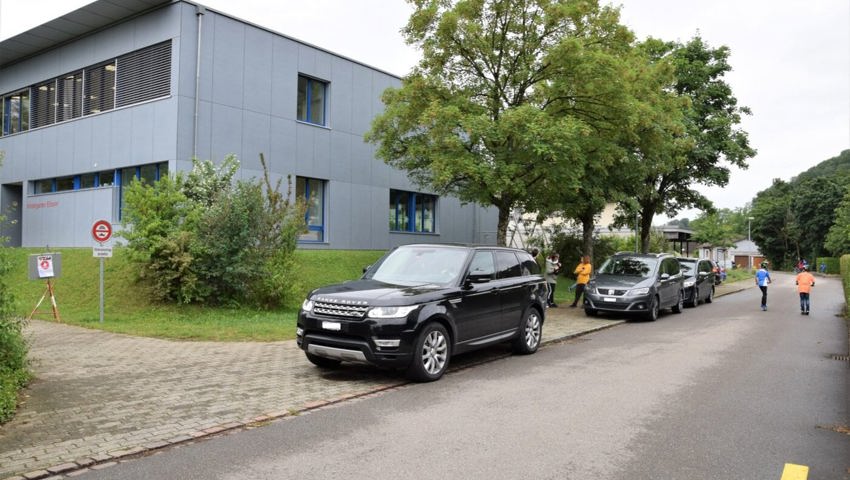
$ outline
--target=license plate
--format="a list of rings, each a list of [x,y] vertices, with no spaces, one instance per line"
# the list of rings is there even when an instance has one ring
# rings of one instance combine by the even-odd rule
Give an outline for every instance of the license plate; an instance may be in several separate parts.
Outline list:
[[[603,298],[604,302],[615,302],[618,300],[615,298],[609,297],[605,297]]]
[[[341,330],[341,324],[337,322],[323,321],[322,324],[322,328],[326,330],[339,331]]]

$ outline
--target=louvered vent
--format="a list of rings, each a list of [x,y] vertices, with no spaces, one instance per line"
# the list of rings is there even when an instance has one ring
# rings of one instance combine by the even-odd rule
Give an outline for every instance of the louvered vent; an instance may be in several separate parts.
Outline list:
[[[171,75],[171,41],[167,41],[117,58],[117,93],[116,106],[120,107],[170,95]]]

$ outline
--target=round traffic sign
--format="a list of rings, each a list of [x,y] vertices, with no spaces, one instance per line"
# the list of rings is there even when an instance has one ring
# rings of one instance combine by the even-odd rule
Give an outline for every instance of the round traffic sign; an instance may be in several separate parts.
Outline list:
[[[112,225],[108,221],[104,220],[98,220],[93,224],[92,229],[92,236],[94,240],[101,243],[105,242],[111,238],[112,232]]]

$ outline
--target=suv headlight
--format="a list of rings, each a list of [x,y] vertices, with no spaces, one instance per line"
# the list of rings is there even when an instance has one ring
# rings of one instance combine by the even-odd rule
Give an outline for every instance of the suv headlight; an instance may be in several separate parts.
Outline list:
[[[629,293],[634,296],[644,295],[648,294],[650,289],[647,287],[642,288],[632,289]]]
[[[418,308],[419,308],[419,305],[413,305],[411,306],[394,306],[374,307],[369,310],[367,316],[370,318],[382,319],[393,318],[401,318],[405,317]]]
[[[303,302],[301,307],[303,311],[307,312],[311,312],[313,308],[313,302],[310,298],[306,298]]]
[[[694,286],[695,282],[695,280],[689,280],[685,281],[683,286],[686,288],[688,288]]]

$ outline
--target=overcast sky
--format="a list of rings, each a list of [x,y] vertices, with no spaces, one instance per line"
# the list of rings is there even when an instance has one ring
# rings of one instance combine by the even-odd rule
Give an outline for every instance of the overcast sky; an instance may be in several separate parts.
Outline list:
[[[731,48],[731,64],[734,70],[727,77],[740,104],[752,108],[753,115],[745,118],[742,127],[749,133],[751,145],[759,151],[746,170],[734,169],[729,185],[724,188],[697,188],[722,208],[741,208],[776,178],[786,180],[850,147],[850,0],[623,0],[611,2],[622,7],[622,21],[641,38],[648,36],[669,40],[687,41],[698,32],[711,47],[726,45]],[[198,3],[403,77],[418,60],[418,53],[405,45],[399,32],[413,9],[404,0],[205,0]],[[89,0],[0,0],[0,39],[6,38],[87,4]],[[694,218],[698,212],[691,211],[679,215]]]

